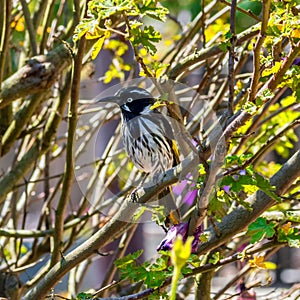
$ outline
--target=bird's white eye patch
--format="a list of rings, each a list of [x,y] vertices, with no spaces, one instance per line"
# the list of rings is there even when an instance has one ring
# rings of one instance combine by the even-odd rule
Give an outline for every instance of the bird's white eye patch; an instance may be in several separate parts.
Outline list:
[[[129,98],[128,97],[127,102],[129,102],[129,103],[133,101],[133,98]]]
[[[122,108],[127,111],[130,112],[131,112],[131,111],[127,105],[125,104],[121,106],[123,107]]]

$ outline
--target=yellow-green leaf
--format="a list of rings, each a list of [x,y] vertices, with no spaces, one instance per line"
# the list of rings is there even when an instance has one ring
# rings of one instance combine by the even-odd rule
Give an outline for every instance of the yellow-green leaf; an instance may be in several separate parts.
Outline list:
[[[101,50],[103,46],[104,41],[108,38],[110,37],[110,33],[109,31],[105,31],[105,35],[98,39],[98,40],[93,46],[91,54],[91,58],[94,60],[97,56]]]
[[[278,72],[281,66],[282,62],[276,61],[273,67],[269,68],[270,69],[265,69],[262,73],[262,77],[265,77],[270,75],[275,74]]]
[[[90,30],[87,32],[85,37],[89,40],[99,38],[101,38],[106,35],[104,34],[108,31],[103,29],[102,29],[101,29],[98,25],[94,26],[92,30]]]

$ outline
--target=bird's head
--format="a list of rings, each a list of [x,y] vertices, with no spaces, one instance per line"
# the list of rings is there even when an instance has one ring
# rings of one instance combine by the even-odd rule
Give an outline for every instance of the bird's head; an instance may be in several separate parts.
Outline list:
[[[108,102],[115,103],[120,106],[123,116],[127,120],[135,117],[144,113],[147,113],[155,102],[154,97],[146,90],[142,88],[135,86],[130,86],[132,87],[122,88],[115,93],[115,95],[106,97],[99,100],[98,103],[104,103]]]

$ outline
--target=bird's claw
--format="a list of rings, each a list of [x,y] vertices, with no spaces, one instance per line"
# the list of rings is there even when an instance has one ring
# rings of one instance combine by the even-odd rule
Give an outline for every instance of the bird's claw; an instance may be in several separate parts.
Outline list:
[[[145,196],[145,192],[143,188],[144,187],[138,186],[140,187],[135,188],[131,194],[130,197],[131,198],[131,202],[136,203],[138,203],[140,199],[144,194]]]
[[[138,190],[136,188],[131,194],[130,196],[131,200],[131,202],[136,203],[138,202],[139,198],[138,194]]]

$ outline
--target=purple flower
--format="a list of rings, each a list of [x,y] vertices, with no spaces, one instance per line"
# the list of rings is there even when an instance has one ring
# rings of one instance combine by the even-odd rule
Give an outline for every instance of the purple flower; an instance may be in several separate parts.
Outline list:
[[[297,57],[293,62],[292,64],[295,65],[300,66],[300,57]]]
[[[183,202],[187,204],[188,205],[192,205],[197,195],[197,190],[192,190],[188,192],[187,192],[183,200]]]
[[[245,169],[239,171],[239,175],[246,175],[247,173]]]
[[[188,236],[189,224],[190,223],[185,222],[174,225],[172,225],[169,229],[165,237],[161,242],[157,248],[157,251],[163,250],[164,251],[168,251],[172,249],[175,240],[178,235],[182,235],[183,242],[185,242]],[[202,231],[202,226],[200,225],[195,231],[193,235],[194,239],[192,243],[192,253],[195,253],[197,250],[199,242],[199,238]]]
[[[188,193],[187,191],[183,199],[183,203],[187,204],[188,205],[192,205],[195,198],[197,194],[197,189],[193,190],[189,190]],[[177,195],[181,195],[184,191],[186,187],[188,184],[187,180],[184,180],[174,186],[173,188],[173,192]],[[190,188],[196,187],[195,186],[195,184],[193,182],[190,186]]]
[[[231,186],[229,185],[225,185],[224,184],[223,189],[227,194],[230,194],[230,190]]]

